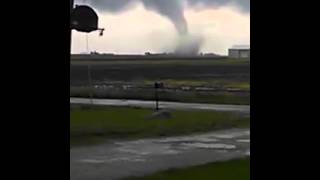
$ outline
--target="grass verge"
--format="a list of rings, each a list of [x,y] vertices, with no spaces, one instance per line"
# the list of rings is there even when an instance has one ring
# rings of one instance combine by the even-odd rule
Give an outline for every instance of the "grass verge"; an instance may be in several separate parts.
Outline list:
[[[88,108],[80,107],[72,107],[70,114],[70,147],[95,144],[109,139],[120,138],[129,139],[149,137],[171,136],[188,134],[213,130],[237,127],[249,127],[250,121],[250,117],[242,117],[236,114],[223,112],[205,111],[171,111],[171,119],[147,119],[154,111],[150,109],[120,107],[98,106]]]
[[[211,163],[204,165],[192,167],[181,169],[172,169],[143,177],[129,177],[122,180],[250,180],[250,158],[244,158],[246,159],[229,160],[231,161]]]

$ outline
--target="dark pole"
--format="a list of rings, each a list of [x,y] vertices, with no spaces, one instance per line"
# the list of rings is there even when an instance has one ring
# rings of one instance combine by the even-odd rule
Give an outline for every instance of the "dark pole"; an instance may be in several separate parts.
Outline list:
[[[158,104],[159,97],[158,99],[158,89],[156,86],[155,90],[155,94],[156,106],[156,111],[160,110],[159,109]]]
[[[71,52],[72,40],[72,36],[71,21],[71,14],[73,10],[74,2],[74,0],[70,0],[70,26],[69,24],[70,28],[69,26],[70,30],[69,32],[70,44],[70,54],[71,56]]]

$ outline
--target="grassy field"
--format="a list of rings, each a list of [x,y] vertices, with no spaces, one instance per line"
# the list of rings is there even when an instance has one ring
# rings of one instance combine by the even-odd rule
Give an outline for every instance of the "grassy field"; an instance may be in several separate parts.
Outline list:
[[[204,165],[186,168],[184,169],[173,169],[162,172],[155,173],[155,174],[143,177],[129,177],[122,180],[250,180],[250,158],[245,159],[240,159],[223,162],[212,163]]]
[[[250,122],[250,118],[246,117],[241,117],[235,114],[223,112],[203,111],[175,111],[171,112],[171,118],[166,120],[160,119],[148,119],[153,112],[152,109],[131,108],[121,107],[96,106],[96,107],[87,108],[83,107],[72,107],[70,114],[70,146],[75,146],[95,144],[109,139],[120,138],[130,139],[134,138],[151,137],[169,136],[187,134],[198,132],[203,132],[213,130],[236,127],[249,127]]]
[[[136,65],[193,65],[191,66],[198,65],[232,65],[243,64],[247,64],[251,61],[247,59],[224,59],[204,60],[197,59],[191,60],[193,59],[185,60],[177,60],[169,59],[149,60],[89,60],[91,59],[85,60],[75,60],[71,59],[71,64],[74,65],[86,65],[90,64],[91,65],[129,65],[127,64]]]
[[[109,81],[132,81],[155,80],[163,80],[168,79],[179,80],[190,79],[200,81],[207,80],[235,82],[249,82],[250,78],[250,61],[236,60],[194,60],[181,60],[143,61],[137,61],[114,61],[92,62],[71,62],[70,73],[70,83],[75,84],[80,83],[84,84],[88,82],[88,65],[90,65],[92,71],[91,75],[94,82]]]
[[[242,90],[250,90],[250,83],[245,81],[241,82],[236,82],[220,81],[212,79],[197,80],[191,79],[164,79],[160,81],[163,82],[166,86],[171,87],[179,87],[183,86],[194,87],[205,87],[218,86],[224,88],[236,88]],[[144,83],[146,85],[153,85],[155,81],[156,80],[145,80]]]
[[[88,64],[91,68],[92,85],[113,85],[118,83],[118,86],[130,84],[135,87],[129,89],[113,88],[105,89],[94,89],[93,96],[97,98],[138,99],[148,100],[153,99],[154,94],[152,89],[154,81],[160,81],[164,82],[166,87],[177,88],[178,90],[162,92],[161,96],[162,100],[171,101],[189,102],[210,103],[233,104],[250,104],[250,61],[246,60],[223,59],[219,60],[166,60],[133,60],[127,61],[123,60],[119,61],[112,60],[96,61],[71,61],[70,76],[70,96],[75,97],[89,97],[88,88],[89,83],[88,74]],[[194,89],[198,87],[214,87],[220,89],[217,91],[201,92]],[[226,89],[233,88],[240,90],[242,92],[232,92]],[[191,90],[186,91],[180,89],[185,86],[191,87]]]

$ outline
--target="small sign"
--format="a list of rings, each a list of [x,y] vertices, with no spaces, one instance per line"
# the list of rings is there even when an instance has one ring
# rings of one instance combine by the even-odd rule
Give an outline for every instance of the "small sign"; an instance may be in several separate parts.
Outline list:
[[[163,86],[165,85],[161,82],[155,82],[154,86],[156,89],[161,88],[165,87]]]

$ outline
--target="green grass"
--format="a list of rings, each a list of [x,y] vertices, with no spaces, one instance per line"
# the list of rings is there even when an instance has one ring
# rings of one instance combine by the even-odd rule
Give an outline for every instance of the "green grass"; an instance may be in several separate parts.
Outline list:
[[[235,83],[231,83],[224,86],[231,88],[235,88],[243,90],[250,90],[250,83],[246,82],[239,82]]]
[[[190,79],[162,79],[161,82],[162,82],[168,87],[179,87],[183,86],[198,87],[220,87],[224,89],[227,88],[236,88],[242,90],[250,90],[250,82],[246,81],[239,82],[227,80],[219,79],[221,80],[213,79],[204,79],[200,80]],[[152,85],[158,80],[151,79],[149,80],[144,80],[144,85]]]
[[[204,111],[175,111],[171,112],[172,118],[166,120],[150,119],[146,118],[153,113],[153,110],[149,109],[118,107],[111,107],[101,106],[86,109],[84,108],[72,108],[70,115],[70,133],[71,137],[70,142],[70,146],[86,145],[95,144],[109,139],[120,138],[130,139],[134,138],[168,136],[187,134],[234,127],[248,127],[251,119],[247,117],[241,117],[238,115],[224,112]]]
[[[165,79],[160,81],[162,82],[168,87],[172,87],[189,86],[204,86],[210,84],[206,81],[202,80],[193,80],[189,79],[185,80],[171,79]],[[145,85],[153,85],[156,80],[146,80],[144,81]]]
[[[181,169],[173,169],[143,177],[129,177],[122,180],[250,180],[250,157],[245,159],[240,159],[223,162],[210,163],[205,165],[198,166]]]

